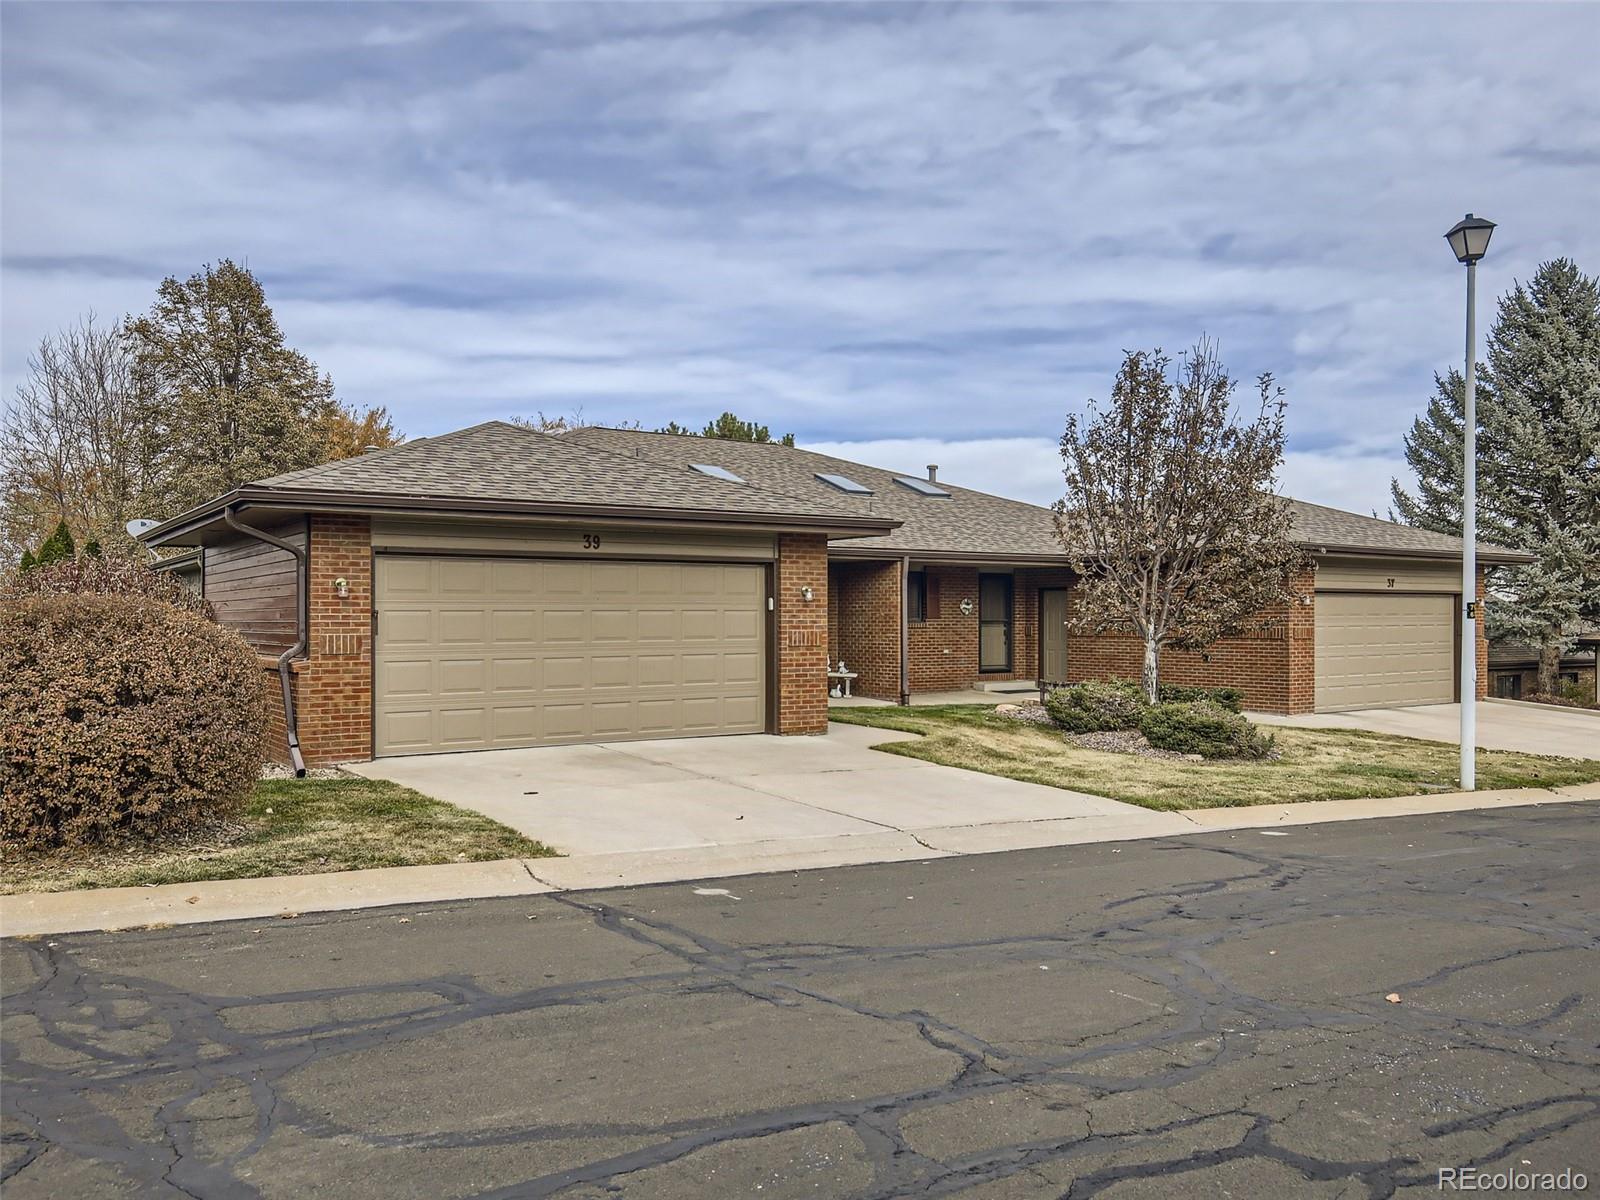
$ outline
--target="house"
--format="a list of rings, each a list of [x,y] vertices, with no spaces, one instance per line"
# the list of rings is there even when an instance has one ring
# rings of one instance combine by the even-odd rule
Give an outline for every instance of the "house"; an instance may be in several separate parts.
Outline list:
[[[553,437],[497,421],[245,485],[148,531],[150,545],[198,548],[202,590],[220,617],[256,646],[275,696],[277,753],[320,763],[424,752],[741,732],[816,733],[826,730],[829,664],[846,660],[860,694],[885,698],[1004,682],[1135,676],[1141,649],[1128,637],[1070,635],[1073,578],[1048,509],[949,485],[934,470],[902,474],[789,447],[589,427]],[[1262,615],[1248,632],[1197,654],[1165,653],[1164,679],[1242,687],[1251,708],[1289,712],[1448,701],[1455,696],[1459,540],[1296,501],[1294,530],[1311,554],[1291,605]],[[1482,563],[1522,561],[1515,553],[1482,547]]]
[[[1494,698],[1515,700],[1530,699],[1537,693],[1539,649],[1534,645],[1507,639],[1491,641],[1488,648],[1489,688],[1487,693]],[[1597,679],[1596,660],[1600,645],[1600,630],[1588,630],[1560,660],[1557,684],[1581,688],[1590,702],[1600,705],[1600,683]]]

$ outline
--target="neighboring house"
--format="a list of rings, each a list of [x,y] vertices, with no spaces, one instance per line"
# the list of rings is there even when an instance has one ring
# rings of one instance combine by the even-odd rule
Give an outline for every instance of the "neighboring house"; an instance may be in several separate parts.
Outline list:
[[[1069,635],[1073,580],[1050,510],[949,485],[928,474],[899,474],[789,447],[586,427],[557,437],[493,422],[242,486],[145,534],[152,545],[200,547],[203,589],[219,616],[260,650],[265,671],[286,660],[299,737],[310,763],[424,752],[739,732],[816,733],[826,730],[828,667],[842,658],[856,675],[856,693],[892,699],[995,682],[1136,676],[1141,649],[1130,637]],[[1459,540],[1296,501],[1295,528],[1313,563],[1295,582],[1296,601],[1204,653],[1165,652],[1163,679],[1243,687],[1249,707],[1282,712],[1448,701],[1455,697]],[[1483,563],[1523,561],[1514,553],[1483,546]],[[281,703],[274,742],[285,740]]]
[[[1491,642],[1488,648],[1489,695],[1495,698],[1516,700],[1530,699],[1537,693],[1539,648],[1530,644],[1505,640]],[[1591,631],[1560,660],[1557,684],[1582,687],[1585,696],[1593,703],[1600,704],[1600,690],[1596,676],[1596,651],[1600,646],[1600,631]]]

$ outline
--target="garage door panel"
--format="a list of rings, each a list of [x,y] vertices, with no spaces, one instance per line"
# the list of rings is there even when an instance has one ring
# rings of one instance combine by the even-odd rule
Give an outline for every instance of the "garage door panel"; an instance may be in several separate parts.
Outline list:
[[[1373,593],[1328,593],[1317,593],[1315,641],[1315,705],[1318,711],[1449,702],[1455,699],[1455,597],[1443,594]]]
[[[495,608],[491,613],[489,629],[492,640],[498,646],[514,643],[532,643],[537,641],[537,614],[530,609]]]
[[[765,568],[754,566],[615,561],[470,559],[444,556],[382,555],[378,558],[375,726],[376,752],[386,754],[730,732],[757,732],[765,727]]]
[[[380,646],[426,646],[435,642],[433,611],[402,608],[385,609],[378,640]]]
[[[437,641],[444,645],[481,645],[486,642],[487,614],[483,609],[448,608],[437,612]]]
[[[494,745],[501,746],[532,743],[540,737],[539,718],[540,709],[531,705],[498,705],[491,710]]]
[[[493,691],[497,694],[523,693],[537,690],[539,686],[539,663],[537,659],[526,657],[500,657],[492,660],[490,677]]]
[[[437,675],[437,689],[441,696],[455,696],[464,694],[481,695],[486,691],[487,670],[488,664],[486,660],[479,658],[468,659],[452,658],[439,661]]]

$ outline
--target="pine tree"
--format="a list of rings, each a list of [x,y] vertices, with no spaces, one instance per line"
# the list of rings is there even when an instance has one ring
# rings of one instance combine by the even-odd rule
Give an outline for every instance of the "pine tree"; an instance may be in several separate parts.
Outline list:
[[[1464,387],[1462,373],[1452,369],[1444,377],[1434,374],[1435,390],[1424,415],[1416,418],[1404,440],[1406,460],[1416,477],[1417,493],[1413,496],[1395,479],[1391,479],[1392,515],[1405,524],[1455,536],[1462,530],[1462,460]],[[1486,391],[1480,380],[1477,403],[1483,404]]]
[[[42,545],[35,559],[35,565],[42,566],[75,557],[76,549],[75,542],[66,523],[64,519],[57,524],[55,529]]]
[[[1486,355],[1496,401],[1483,412],[1484,431],[1493,451],[1484,461],[1484,508],[1505,542],[1536,557],[1532,564],[1507,569],[1496,581],[1506,595],[1489,607],[1491,634],[1529,639],[1540,648],[1538,691],[1554,692],[1560,660],[1583,625],[1600,619],[1600,281],[1583,275],[1572,261],[1563,258],[1542,264],[1527,285],[1518,284],[1499,304]]]
[[[32,550],[24,548],[19,564],[19,571],[26,572],[31,570],[38,564]]]

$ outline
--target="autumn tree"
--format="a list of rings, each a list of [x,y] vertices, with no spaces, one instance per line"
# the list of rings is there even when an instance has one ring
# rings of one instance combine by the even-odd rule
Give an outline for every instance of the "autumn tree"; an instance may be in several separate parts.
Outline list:
[[[1160,654],[1166,645],[1194,650],[1243,631],[1265,609],[1290,600],[1290,576],[1302,559],[1291,533],[1291,512],[1274,488],[1285,446],[1283,397],[1269,374],[1258,378],[1258,410],[1245,422],[1233,411],[1234,384],[1210,341],[1202,341],[1176,366],[1158,350],[1127,352],[1105,408],[1091,401],[1084,419],[1070,415],[1060,443],[1067,494],[1056,506],[1058,533],[1081,580],[1075,590],[1073,628],[1083,633],[1130,632],[1144,644],[1142,687],[1152,703],[1158,699]]]
[[[170,508],[179,510],[250,481],[323,462],[324,432],[336,416],[332,382],[306,356],[288,346],[259,281],[248,270],[226,259],[185,279],[165,278],[149,313],[129,322],[149,425],[157,432],[164,451],[162,464]]]
[[[126,521],[150,514],[160,495],[159,442],[142,419],[143,407],[137,388],[135,362],[130,343],[119,326],[99,324],[91,313],[73,326],[44,339],[27,362],[26,377],[6,403],[0,426],[0,495],[3,499],[0,539],[8,558],[38,543],[61,521],[80,539],[114,547],[127,542]]]
[[[386,407],[378,406],[361,412],[337,402],[324,419],[320,435],[322,461],[329,461],[355,457],[373,450],[388,449],[406,440],[396,430]]]

